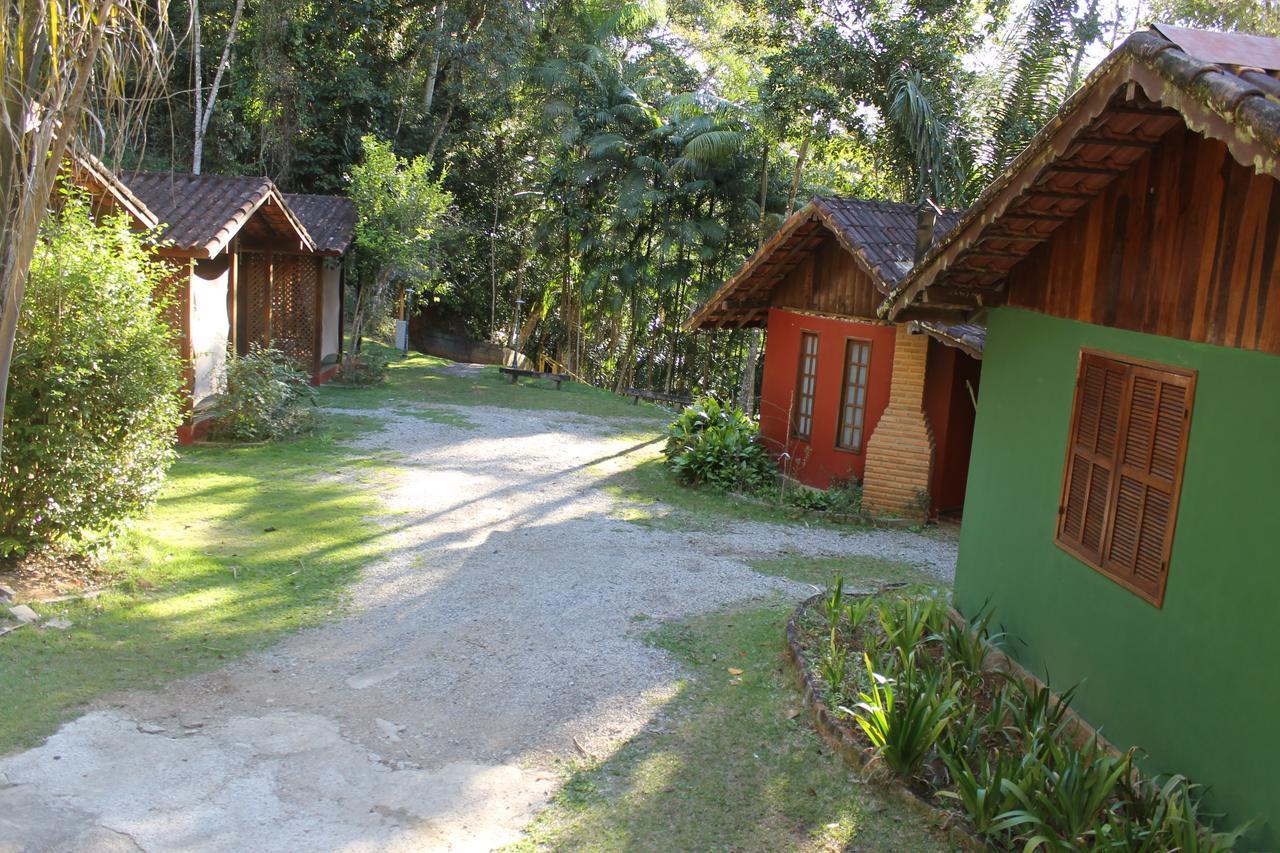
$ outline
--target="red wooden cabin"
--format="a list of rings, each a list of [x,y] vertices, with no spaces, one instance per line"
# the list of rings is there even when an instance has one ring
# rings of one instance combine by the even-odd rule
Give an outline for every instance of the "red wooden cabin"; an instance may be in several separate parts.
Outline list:
[[[927,249],[935,226],[944,232],[958,216],[900,203],[820,196],[793,215],[765,245],[695,313],[689,325],[705,329],[764,327],[767,333],[760,404],[761,433],[786,474],[804,484],[823,489],[850,478],[864,484],[864,503],[877,515],[918,516],[926,500],[932,512],[958,510],[963,504],[983,336],[981,325],[891,324],[877,318],[877,307],[911,268],[918,249]]]

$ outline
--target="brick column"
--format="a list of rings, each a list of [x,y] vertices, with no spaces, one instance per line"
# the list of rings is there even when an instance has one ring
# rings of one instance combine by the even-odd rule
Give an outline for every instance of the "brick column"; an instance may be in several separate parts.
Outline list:
[[[928,343],[928,336],[910,334],[905,323],[896,327],[895,346],[889,404],[868,441],[863,490],[863,505],[871,515],[878,518],[894,517],[920,520],[924,513],[920,495],[929,493],[936,440],[923,407]]]

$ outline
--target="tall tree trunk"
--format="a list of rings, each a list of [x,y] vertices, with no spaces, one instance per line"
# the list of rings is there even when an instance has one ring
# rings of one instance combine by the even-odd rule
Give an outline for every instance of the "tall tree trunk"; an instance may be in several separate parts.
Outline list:
[[[1077,44],[1074,52],[1066,85],[1063,95],[1064,99],[1072,94],[1076,89],[1080,80],[1080,69],[1084,55],[1089,45],[1099,33],[1098,14],[1099,0],[1090,0],[1087,9],[1077,25]]]
[[[798,155],[788,196],[787,211],[788,218],[794,212],[798,191],[812,136],[812,130],[805,135]]]
[[[238,37],[238,29],[244,6],[244,0],[236,0],[228,35],[208,95],[207,102],[202,103],[201,34],[198,6],[198,0],[192,0],[195,92],[195,133],[193,141],[192,173],[201,175],[204,143],[219,94],[223,76],[230,63],[232,49]]]
[[[429,116],[434,98],[442,50],[443,33],[445,18],[445,0],[439,0],[436,7],[435,12],[434,42],[432,46],[431,59],[429,65],[428,76],[424,92],[422,109],[424,117]]]
[[[738,402],[740,408],[749,415],[753,411],[755,403],[755,378],[760,346],[760,335],[759,330],[753,329],[748,332],[749,337],[747,356],[743,364],[739,387]],[[759,245],[763,246],[766,239],[766,213],[768,182],[768,161],[769,147],[766,142],[762,165],[762,175],[760,193],[760,206],[761,214],[759,226]]]
[[[494,209],[492,226],[490,236],[490,266],[491,288],[491,313],[489,329],[491,336],[496,326],[496,309],[497,287],[496,255],[497,233],[499,218],[498,187],[496,173],[495,172],[495,180],[493,198]]]
[[[762,245],[765,239],[769,170],[769,158],[770,146],[767,140],[764,145],[762,156],[760,193],[759,203],[760,215],[758,229],[758,245]]]
[[[193,88],[194,99],[193,110],[193,140],[192,173],[198,176],[201,172],[202,154],[203,149],[202,126],[203,103],[202,34],[201,19],[198,0],[190,0],[190,26],[192,38]]]
[[[432,161],[436,150],[451,117],[454,107],[454,100],[450,98],[449,104],[445,112],[437,126],[425,155],[428,162]]]

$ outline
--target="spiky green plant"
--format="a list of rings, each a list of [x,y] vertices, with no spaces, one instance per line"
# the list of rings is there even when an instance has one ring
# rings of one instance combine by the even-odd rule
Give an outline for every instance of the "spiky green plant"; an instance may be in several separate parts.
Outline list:
[[[1102,827],[1106,825],[1105,808],[1113,796],[1120,779],[1131,768],[1128,759],[1111,755],[1094,739],[1079,749],[1069,742],[1048,737],[1043,739],[1042,758],[1030,752],[1027,758],[1042,762],[1043,772],[1022,781],[1004,780],[1001,786],[1018,802],[1018,807],[998,816],[1002,825],[1016,829],[1024,836],[1025,850],[1049,849],[1064,850],[1089,849],[1101,840]]]
[[[869,691],[858,694],[860,701],[851,708],[841,706],[840,711],[853,717],[887,766],[897,774],[905,778],[914,777],[930,754],[949,721],[956,704],[953,686],[943,684],[941,679],[924,674],[914,666],[914,655],[909,655],[900,678],[896,680],[875,671],[869,656],[864,653],[864,662],[869,680]]]
[[[844,583],[843,575],[838,575],[822,600],[822,608],[828,624],[828,628],[832,631],[833,636],[845,612],[843,591]]]

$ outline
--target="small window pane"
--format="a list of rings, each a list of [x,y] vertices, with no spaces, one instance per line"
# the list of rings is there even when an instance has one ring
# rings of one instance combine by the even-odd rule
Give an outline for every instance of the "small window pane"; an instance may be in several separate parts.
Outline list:
[[[795,402],[794,425],[796,437],[806,439],[811,435],[812,419],[816,386],[817,354],[818,350],[818,336],[814,333],[804,332],[802,336],[798,369],[797,393]]]
[[[861,453],[862,446],[863,424],[865,418],[866,390],[869,373],[870,341],[850,339],[846,344],[838,443],[839,448]]]

